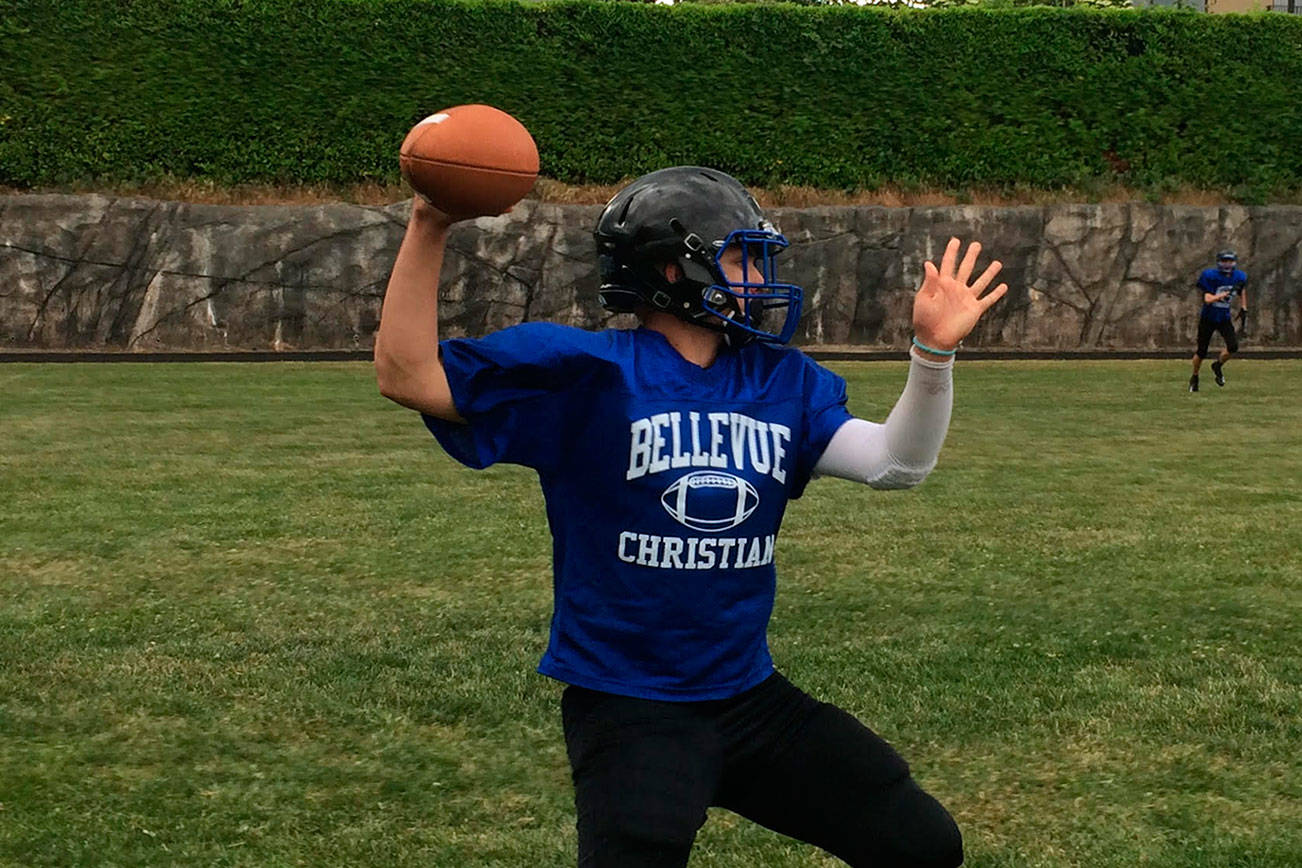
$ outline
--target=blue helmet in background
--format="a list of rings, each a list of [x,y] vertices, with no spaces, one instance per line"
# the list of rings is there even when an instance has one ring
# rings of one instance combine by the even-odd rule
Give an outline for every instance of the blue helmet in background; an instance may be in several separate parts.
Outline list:
[[[705,167],[681,166],[654,171],[633,181],[610,200],[599,217],[594,231],[602,281],[598,298],[605,309],[617,313],[632,312],[641,304],[724,334],[730,345],[741,345],[757,339],[781,344],[791,340],[800,317],[803,289],[778,280],[775,258],[789,244],[740,182],[726,173]],[[743,245],[760,273],[746,266],[741,282],[730,282],[719,264],[723,251],[732,244]],[[672,283],[664,276],[664,264],[677,262],[684,275]]]

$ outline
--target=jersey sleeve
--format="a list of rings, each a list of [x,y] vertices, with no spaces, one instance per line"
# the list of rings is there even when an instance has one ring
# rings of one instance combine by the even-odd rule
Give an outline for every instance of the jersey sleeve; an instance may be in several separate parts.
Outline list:
[[[804,422],[796,458],[796,466],[788,496],[791,500],[801,496],[812,475],[814,468],[836,431],[852,417],[846,406],[847,396],[845,379],[805,356],[804,387]]]
[[[555,465],[566,437],[566,427],[574,415],[567,410],[587,357],[578,338],[588,335],[580,330],[541,322],[510,327],[478,339],[455,338],[440,342],[441,357],[456,408],[466,423],[456,423],[421,414],[425,425],[451,457],[472,468],[481,469],[502,461],[545,470]]]
[[[1214,294],[1218,291],[1216,285],[1207,271],[1203,271],[1200,276],[1197,282],[1197,286],[1201,293],[1210,293]]]

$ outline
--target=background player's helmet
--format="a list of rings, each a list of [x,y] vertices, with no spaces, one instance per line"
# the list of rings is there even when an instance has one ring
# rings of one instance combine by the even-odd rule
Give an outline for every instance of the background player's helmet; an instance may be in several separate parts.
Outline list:
[[[793,336],[801,312],[802,288],[777,280],[775,256],[789,244],[740,182],[723,172],[702,167],[682,166],[658,170],[635,180],[609,200],[594,230],[601,274],[600,302],[607,311],[629,313],[639,304],[670,313],[686,321],[723,332],[731,345],[758,339],[785,344]],[[741,283],[729,282],[718,262],[724,249],[734,243],[746,246],[759,273],[747,266]],[[662,273],[664,264],[677,261],[684,277],[671,284]]]
[[[1217,255],[1217,263],[1219,268],[1223,271],[1229,272],[1233,270],[1237,261],[1237,256],[1234,250],[1222,250]]]

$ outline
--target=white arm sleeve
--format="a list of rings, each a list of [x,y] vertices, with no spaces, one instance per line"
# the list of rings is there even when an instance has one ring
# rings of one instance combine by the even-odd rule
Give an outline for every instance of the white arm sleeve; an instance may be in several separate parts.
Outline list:
[[[865,483],[876,489],[912,488],[924,479],[935,465],[948,428],[952,406],[952,360],[942,363],[924,359],[911,350],[911,362],[907,383],[901,396],[883,424],[857,419],[848,420],[837,430],[814,468],[815,475],[837,477]]]

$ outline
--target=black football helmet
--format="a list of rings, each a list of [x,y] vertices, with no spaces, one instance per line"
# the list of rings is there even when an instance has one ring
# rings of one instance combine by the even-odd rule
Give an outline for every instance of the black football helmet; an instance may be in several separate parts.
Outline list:
[[[789,245],[742,184],[726,173],[704,167],[684,166],[663,169],[640,177],[616,194],[601,213],[594,231],[602,281],[598,298],[605,309],[617,313],[633,312],[638,303],[670,313],[686,321],[722,332],[732,346],[758,339],[778,343],[790,341],[799,319],[803,292],[800,287],[777,281],[775,256]],[[732,244],[742,244],[750,255],[743,259],[742,282],[730,282],[719,264],[723,251]],[[684,276],[671,284],[664,275],[664,264],[677,262]],[[758,265],[759,275],[748,263]]]

